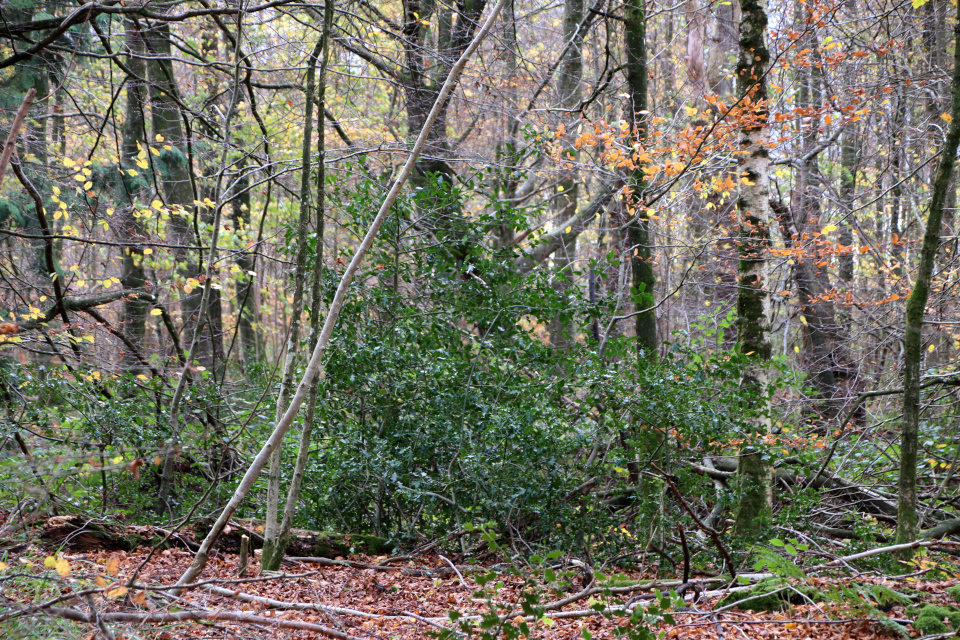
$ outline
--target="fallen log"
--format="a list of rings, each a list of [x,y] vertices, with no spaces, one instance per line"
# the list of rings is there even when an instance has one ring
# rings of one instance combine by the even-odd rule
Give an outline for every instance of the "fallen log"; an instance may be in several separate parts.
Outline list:
[[[164,547],[181,546],[195,551],[198,546],[188,533],[175,533],[164,543],[164,539],[170,532],[161,528],[149,526],[125,526],[89,518],[75,514],[48,518],[40,532],[41,539],[75,550],[101,549],[131,551],[140,546],[151,546],[163,543]]]

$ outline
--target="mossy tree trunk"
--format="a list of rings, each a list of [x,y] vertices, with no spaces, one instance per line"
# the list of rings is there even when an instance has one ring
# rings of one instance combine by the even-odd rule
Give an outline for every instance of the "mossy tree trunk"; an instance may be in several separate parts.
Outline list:
[[[952,120],[941,154],[934,180],[926,227],[920,251],[918,271],[913,289],[906,302],[905,313],[903,421],[901,429],[900,458],[900,472],[898,486],[898,509],[896,543],[905,543],[915,540],[919,533],[917,506],[917,461],[920,412],[920,384],[924,314],[929,296],[932,274],[938,251],[942,224],[960,138],[960,46],[956,46],[951,94],[952,100]],[[901,551],[901,559],[912,557],[913,549]],[[960,44],[960,20],[955,28],[956,43]]]
[[[737,204],[739,215],[737,325],[740,352],[748,359],[741,382],[747,393],[754,440],[758,442],[761,436],[769,431],[770,422],[767,395],[768,377],[766,365],[771,356],[769,295],[767,291],[768,268],[766,258],[769,241],[770,206],[769,201],[769,119],[766,75],[769,65],[769,52],[766,45],[767,15],[764,0],[742,0],[737,85],[743,108],[740,141],[741,150],[739,196]],[[753,536],[761,532],[772,515],[771,467],[758,443],[745,447],[741,454],[739,469],[742,490],[736,518],[736,530],[740,535]]]

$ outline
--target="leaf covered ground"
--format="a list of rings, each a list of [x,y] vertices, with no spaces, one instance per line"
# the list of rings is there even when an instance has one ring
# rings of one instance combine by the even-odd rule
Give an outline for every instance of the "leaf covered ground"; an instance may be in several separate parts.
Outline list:
[[[22,546],[6,552],[0,573],[0,636],[7,638],[93,638],[97,637],[178,639],[193,638],[304,638],[346,637],[391,640],[422,638],[455,628],[448,614],[453,609],[468,617],[490,614],[490,602],[510,618],[492,637],[558,638],[614,638],[627,620],[620,614],[609,619],[595,610],[630,603],[646,608],[651,601],[650,588],[631,591],[624,586],[652,578],[640,571],[619,572],[616,581],[600,582],[604,576],[593,576],[591,585],[615,585],[617,593],[596,593],[583,597],[589,586],[574,579],[564,587],[527,579],[536,572],[510,572],[501,565],[450,570],[451,562],[443,556],[404,558],[349,556],[323,566],[308,562],[284,562],[283,575],[261,575],[254,556],[244,578],[238,578],[238,555],[216,552],[198,585],[174,597],[170,589],[194,557],[189,550],[174,548],[152,552],[146,547],[130,552],[102,550],[60,551],[39,545]],[[673,602],[673,622],[652,622],[649,630],[664,637],[728,640],[736,638],[796,638],[826,640],[898,636],[890,623],[880,624],[874,606],[882,606],[889,620],[903,624],[909,636],[922,636],[909,622],[922,604],[952,605],[948,591],[958,573],[950,557],[936,554],[913,576],[891,578],[874,572],[859,575],[810,578],[803,583],[826,593],[880,585],[891,592],[908,595],[912,602],[864,603],[828,599],[791,605],[785,611],[753,612],[748,605],[714,611],[730,582],[704,580],[700,601]],[[537,592],[542,609],[527,618],[517,603],[524,601],[523,594]],[[487,598],[477,598],[483,579],[491,570],[499,577],[487,585]],[[89,616],[89,620],[71,620],[69,610]],[[946,619],[947,633],[925,637],[947,637],[954,634]],[[518,627],[527,622],[526,635]],[[355,566],[336,565],[347,560]]]

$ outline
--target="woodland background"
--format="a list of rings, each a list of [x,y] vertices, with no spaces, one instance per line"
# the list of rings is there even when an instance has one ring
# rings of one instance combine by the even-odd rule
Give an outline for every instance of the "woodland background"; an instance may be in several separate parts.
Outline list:
[[[557,548],[586,566],[652,566],[732,573],[771,537],[837,540],[862,548],[960,535],[957,418],[960,320],[955,161],[960,131],[956,3],[943,0],[538,1],[406,0],[88,2],[9,0],[0,7],[0,124],[8,138],[0,164],[0,507],[7,513],[0,540],[15,545],[51,516],[79,517],[102,528],[152,524],[169,544],[187,527],[196,556],[189,582],[240,521],[262,549],[262,569],[274,571],[308,531],[328,531],[335,551],[421,548],[439,540],[462,559],[523,558]],[[898,546],[896,559],[910,562],[918,547]]]

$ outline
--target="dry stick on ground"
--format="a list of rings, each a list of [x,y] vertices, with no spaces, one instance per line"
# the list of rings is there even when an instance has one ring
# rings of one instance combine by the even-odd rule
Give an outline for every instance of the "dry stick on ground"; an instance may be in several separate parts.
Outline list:
[[[286,412],[276,425],[272,433],[253,461],[227,504],[201,545],[193,563],[181,577],[178,584],[187,584],[200,575],[205,567],[212,549],[226,524],[245,499],[263,468],[291,426],[316,376],[324,377],[321,369],[324,357],[350,285],[355,274],[383,224],[401,190],[412,172],[432,128],[465,65],[492,27],[507,0],[499,0],[470,44],[452,68],[440,91],[415,143],[395,182],[385,198],[376,216],[341,278],[333,300],[330,305],[319,339],[294,396],[291,400]]]
[[[10,129],[0,157],[0,186],[2,186],[6,170],[13,152],[15,148],[20,128],[23,122],[36,94],[36,89],[30,88],[22,102],[16,114]]]
[[[218,621],[228,621],[251,624],[259,624],[283,628],[309,631],[340,640],[360,640],[357,637],[320,625],[277,618],[270,618],[236,612],[216,611],[184,611],[172,613],[101,613],[98,618],[105,622],[113,622],[139,624],[167,624],[179,622],[203,620]],[[87,623],[94,623],[96,616],[72,609],[50,607],[46,612],[56,617]]]
[[[688,513],[697,525],[702,530],[710,536],[721,555],[724,559],[728,566],[733,579],[737,579],[736,567],[724,546],[720,538],[719,532],[703,523],[693,510],[687,503],[669,476],[655,464],[651,462],[651,466],[661,474],[662,479],[666,481],[668,485],[682,506]]]

